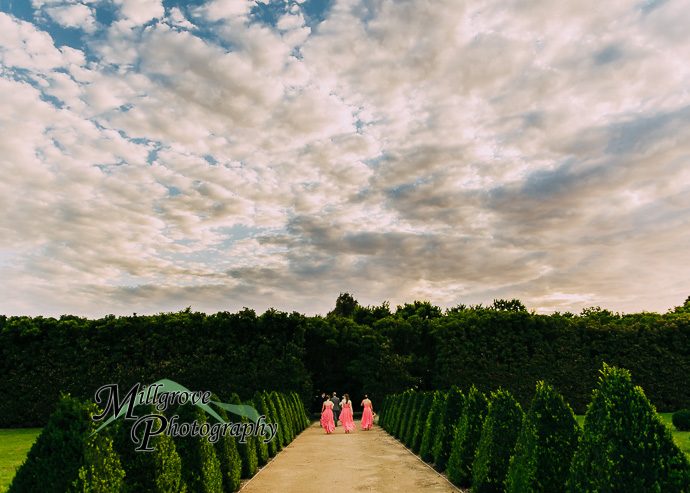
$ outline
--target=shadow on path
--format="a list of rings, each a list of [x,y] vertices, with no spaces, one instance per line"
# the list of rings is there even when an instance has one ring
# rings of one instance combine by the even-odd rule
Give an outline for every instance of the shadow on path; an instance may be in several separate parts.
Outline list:
[[[357,430],[346,435],[340,425],[333,434],[327,435],[317,422],[306,429],[241,489],[242,493],[268,493],[272,492],[293,493],[320,493],[334,489],[344,488],[348,491],[391,492],[462,492],[444,478],[403,447],[400,443],[376,425],[370,431],[362,431],[357,420]]]

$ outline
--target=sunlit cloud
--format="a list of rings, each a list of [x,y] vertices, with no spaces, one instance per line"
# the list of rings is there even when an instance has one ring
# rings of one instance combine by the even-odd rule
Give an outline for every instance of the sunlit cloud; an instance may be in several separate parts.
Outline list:
[[[630,2],[415,2],[340,0],[317,12],[311,2],[220,0],[193,3],[128,0],[81,2],[33,0],[27,9],[4,8],[0,15],[0,95],[0,147],[0,205],[4,213],[0,219],[0,313],[101,316],[107,313],[150,313],[191,307],[208,312],[245,307],[327,313],[339,293],[349,290],[362,304],[400,304],[422,298],[445,307],[517,297],[537,312],[574,311],[596,304],[615,311],[664,311],[687,298],[690,236],[690,99],[688,95],[690,35],[684,25],[690,6],[680,0],[642,4]]]

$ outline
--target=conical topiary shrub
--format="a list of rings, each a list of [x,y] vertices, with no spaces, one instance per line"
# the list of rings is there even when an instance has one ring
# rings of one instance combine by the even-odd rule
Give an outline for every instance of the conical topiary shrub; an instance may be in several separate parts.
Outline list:
[[[135,451],[138,445],[134,443],[131,437],[131,430],[136,421],[120,418],[110,425],[113,438],[113,446],[120,459],[123,468],[125,472],[125,492],[130,493],[176,493],[184,490],[184,484],[181,477],[181,460],[171,437],[164,434],[157,435],[151,438],[149,443],[154,452],[141,452]],[[158,413],[152,405],[141,404],[134,409],[139,417]],[[143,437],[145,426],[140,425],[136,431],[139,441]],[[157,430],[161,423],[158,420],[152,429]]]
[[[23,465],[19,468],[8,489],[9,493],[26,493],[56,491],[71,491],[89,488],[93,491],[118,492],[122,490],[124,474],[119,458],[113,449],[112,442],[107,428],[90,437],[97,427],[91,416],[101,413],[96,405],[82,402],[67,395],[61,398],[55,411],[31,448]]]
[[[255,441],[258,464],[260,466],[267,464],[269,457],[268,443],[264,442],[264,437],[257,435]],[[256,391],[251,402],[253,406],[258,412],[260,416],[265,414],[265,404],[260,393]]]
[[[421,444],[430,410],[434,402],[436,393],[434,392],[426,392],[416,419],[415,429],[412,442],[412,449],[414,453],[418,453]]]
[[[484,421],[488,410],[488,403],[483,393],[479,392],[476,387],[472,386],[466,399],[459,422],[454,431],[454,437],[447,467],[448,479],[458,486],[470,486],[472,477],[472,467],[478,444],[480,440]]]
[[[237,446],[236,438],[227,433],[220,437],[218,441],[214,444],[216,450],[216,454],[219,461],[222,475],[222,484],[224,492],[229,493],[238,490],[241,484],[242,462]],[[227,423],[231,422],[230,416],[223,408],[217,407],[213,408],[221,418]],[[217,396],[213,395],[212,400],[217,402],[221,400]],[[233,420],[235,421],[240,417],[233,414]]]
[[[420,457],[426,462],[433,462],[433,448],[434,444],[438,438],[438,430],[441,419],[442,409],[445,404],[446,394],[442,392],[436,392],[433,404],[426,422],[423,436],[419,451]]]
[[[220,462],[217,457],[214,445],[204,436],[189,436],[174,437],[176,448],[181,460],[182,476],[189,492],[217,492],[222,491],[222,482],[223,476]],[[178,407],[175,413],[178,417],[176,421],[177,425],[190,424],[196,420],[200,425],[208,421],[208,415],[200,408],[191,404],[186,404]]]
[[[472,493],[496,493],[504,491],[504,485],[509,465],[509,460],[513,452],[523,418],[523,413],[518,403],[508,391],[500,389],[492,394],[489,404],[486,418],[483,425],[481,437],[473,464],[472,487]]]
[[[280,421],[274,404],[269,394],[265,390],[263,393],[264,401],[266,405],[268,412],[267,419],[272,423],[278,424],[277,430],[276,434],[274,438],[270,443],[274,445],[276,449],[276,453],[282,450],[283,444],[284,442],[283,431],[280,425]],[[270,448],[269,450],[269,456],[270,454]]]
[[[254,396],[255,408],[260,416],[265,416],[265,423],[273,423],[271,416],[270,411],[266,402],[265,393],[256,392]],[[275,438],[267,443],[266,442],[266,446],[269,458],[274,457],[277,453],[276,438]],[[259,437],[262,442],[265,437]]]
[[[412,405],[408,422],[401,439],[405,444],[406,446],[411,447],[412,439],[414,435],[414,431],[417,419],[421,405],[424,395],[422,392],[416,391],[412,400]]]
[[[571,462],[578,445],[579,428],[572,410],[559,393],[549,385],[541,381],[537,383],[535,395],[523,420],[522,426],[510,464],[506,481],[506,492],[513,493],[545,493],[562,491],[567,480]]]
[[[281,439],[283,439],[281,443],[283,447],[287,446],[293,439],[292,432],[289,422],[289,418],[283,406],[280,398],[277,392],[273,391],[270,396],[276,410],[279,424],[279,427],[282,431]]]
[[[238,449],[242,464],[242,478],[249,478],[255,475],[258,467],[258,459],[256,453],[256,447],[254,443],[254,437],[250,435],[251,436],[246,437],[246,442],[242,443],[238,440],[236,444]],[[230,401],[230,404],[237,405],[243,405],[237,394],[232,394]],[[246,418],[241,418],[241,423],[247,423],[250,421]]]
[[[453,386],[448,393],[441,413],[441,420],[438,429],[437,435],[438,437],[433,447],[434,463],[436,468],[440,471],[445,471],[447,463],[451,450],[454,436],[454,432],[462,412],[464,401],[464,397],[459,388]]]
[[[408,391],[404,392],[402,396],[402,400],[397,418],[397,421],[393,429],[393,436],[399,439],[401,438],[401,432],[406,425],[408,420],[409,420],[410,404],[413,395],[412,391]]]
[[[568,492],[620,491],[677,493],[690,491],[690,464],[687,457],[674,442],[670,430],[666,427],[640,387],[633,386],[630,374],[627,370],[604,365],[592,401],[586,412],[583,432],[579,447],[575,454],[566,488]]]

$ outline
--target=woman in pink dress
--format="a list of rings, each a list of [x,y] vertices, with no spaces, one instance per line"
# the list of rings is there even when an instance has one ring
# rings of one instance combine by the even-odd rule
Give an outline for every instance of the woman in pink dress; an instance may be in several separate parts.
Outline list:
[[[373,422],[373,411],[372,404],[367,395],[366,394],[364,399],[361,404],[364,408],[362,416],[361,423],[362,430],[368,430],[372,428]]]
[[[344,394],[343,399],[341,402],[341,411],[339,419],[343,426],[346,434],[356,429],[353,419],[352,404],[348,394]]]
[[[333,413],[332,408],[334,404],[330,401],[330,396],[328,396],[326,401],[323,402],[322,407],[322,412],[320,421],[322,426],[328,435],[335,430],[335,425],[333,419]]]

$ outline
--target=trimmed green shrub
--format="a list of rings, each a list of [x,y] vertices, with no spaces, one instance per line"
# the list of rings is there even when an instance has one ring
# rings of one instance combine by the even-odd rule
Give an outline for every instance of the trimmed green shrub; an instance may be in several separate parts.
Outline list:
[[[205,436],[190,436],[174,437],[176,448],[181,460],[182,472],[182,477],[187,487],[189,492],[208,493],[221,491],[223,476],[220,462],[217,457],[215,448]],[[186,404],[178,407],[175,413],[179,418],[174,422],[179,425],[186,423],[190,424],[196,420],[200,425],[208,421],[207,413],[200,408],[191,404]]]
[[[478,444],[481,437],[483,425],[488,409],[488,403],[483,393],[479,392],[476,387],[472,386],[466,399],[459,422],[454,431],[454,438],[447,467],[448,479],[456,485],[465,486],[470,486],[472,475],[472,467]]]
[[[236,442],[237,448],[241,459],[242,467],[241,478],[250,478],[256,473],[258,466],[258,458],[256,454],[256,447],[253,436],[248,436],[245,443]],[[237,394],[233,394],[230,400],[230,404],[238,405],[242,404]],[[239,422],[248,423],[249,419],[243,417]]]
[[[261,393],[257,392],[254,396],[255,407],[260,416],[265,416],[265,422],[269,423],[273,423],[268,406],[264,397],[265,393]],[[277,453],[276,438],[267,443],[266,445],[268,456],[269,458],[274,457]],[[260,440],[263,441],[263,438]]]
[[[290,392],[289,396],[297,413],[299,426],[299,432],[303,431],[309,424],[303,404],[296,392]]]
[[[294,438],[292,434],[292,429],[289,423],[289,418],[280,398],[277,392],[273,391],[271,394],[271,398],[275,406],[279,422],[279,426],[283,431],[283,441],[282,445],[287,446],[292,440]]]
[[[278,425],[276,435],[270,443],[274,445],[276,449],[276,453],[282,450],[283,445],[284,441],[283,432],[277,412],[274,404],[268,392],[264,391],[263,395],[269,415],[268,413],[267,417],[271,423],[277,423]],[[269,455],[270,453],[270,447],[269,449]]]
[[[117,455],[113,450],[112,441],[106,428],[91,437],[89,436],[96,428],[91,416],[100,412],[95,404],[84,403],[67,395],[61,398],[55,411],[31,448],[23,465],[19,468],[8,489],[8,493],[28,493],[48,491],[82,491],[86,488],[93,488],[92,491],[104,491],[99,484],[113,492],[122,491],[124,473]]]
[[[214,444],[222,473],[222,481],[223,491],[229,493],[238,490],[241,484],[242,462],[237,446],[236,438],[226,433],[220,437],[218,441]],[[231,422],[230,418],[224,408],[214,407],[214,409],[221,418],[227,423]],[[221,400],[214,395],[211,400],[218,401]],[[233,418],[237,415],[233,414]]]
[[[541,381],[536,384],[536,393],[524,418],[507,475],[506,493],[546,493],[562,491],[567,480],[571,462],[578,445],[579,428],[572,410],[559,393],[549,385]]]
[[[690,410],[680,410],[672,414],[672,422],[678,431],[690,431]]]
[[[280,403],[281,408],[285,418],[285,424],[288,431],[289,442],[293,441],[296,435],[295,423],[295,419],[291,409],[288,405],[283,394],[281,393],[277,393],[278,399]]]
[[[601,491],[644,491],[669,493],[690,491],[690,464],[687,457],[674,442],[670,429],[666,427],[640,387],[633,386],[629,371],[604,364],[590,405],[585,416],[583,435],[574,457],[566,489],[573,493]]]
[[[455,428],[461,415],[464,403],[464,397],[459,388],[453,386],[448,393],[441,413],[441,420],[439,424],[436,441],[433,447],[434,462],[436,467],[439,471],[444,471],[451,451]]]
[[[78,492],[91,493],[110,493],[123,491],[125,472],[122,467],[118,456],[114,453],[111,439],[105,434],[98,433],[86,439],[84,450],[84,465],[78,470],[78,479],[73,490]]]
[[[418,453],[422,442],[428,416],[435,399],[436,392],[426,392],[416,420],[415,429],[412,442],[412,449],[414,453]]]
[[[401,432],[406,425],[409,418],[409,411],[410,403],[412,399],[412,392],[408,390],[403,394],[400,406],[399,412],[395,426],[392,435],[399,439],[401,438]]]
[[[519,404],[508,391],[500,389],[491,394],[487,415],[483,425],[481,436],[473,465],[472,486],[473,493],[486,493],[503,492],[510,459],[514,449],[523,418],[523,413]]]
[[[433,404],[426,422],[423,436],[419,452],[420,457],[426,462],[432,462],[434,458],[433,449],[434,444],[438,437],[438,429],[441,421],[441,417],[447,394],[440,392],[436,392]]]
[[[423,392],[418,391],[414,393],[410,415],[406,428],[402,437],[402,441],[409,447],[411,446],[415,428],[416,423],[419,412],[424,395]]]
[[[386,395],[379,410],[378,417],[378,424],[387,431],[386,425],[386,421],[388,416],[388,412],[392,398],[392,395]]]
[[[118,455],[125,473],[125,492],[130,493],[146,493],[150,492],[163,493],[175,493],[184,489],[181,477],[181,461],[177,452],[172,438],[166,434],[157,435],[151,438],[150,445],[154,448],[154,452],[136,452],[137,445],[133,442],[130,434],[134,421],[121,418],[110,425],[113,438],[113,448]],[[140,405],[135,408],[139,417],[156,413],[152,405]],[[140,440],[143,435],[145,427],[141,425],[136,432]],[[160,420],[156,422],[154,429],[160,426]]]
[[[262,466],[268,463],[269,455],[268,444],[264,442],[263,437],[256,436],[255,442],[258,465]],[[251,402],[253,407],[258,411],[259,415],[265,415],[265,404],[263,403],[263,399],[260,393],[256,392]]]

